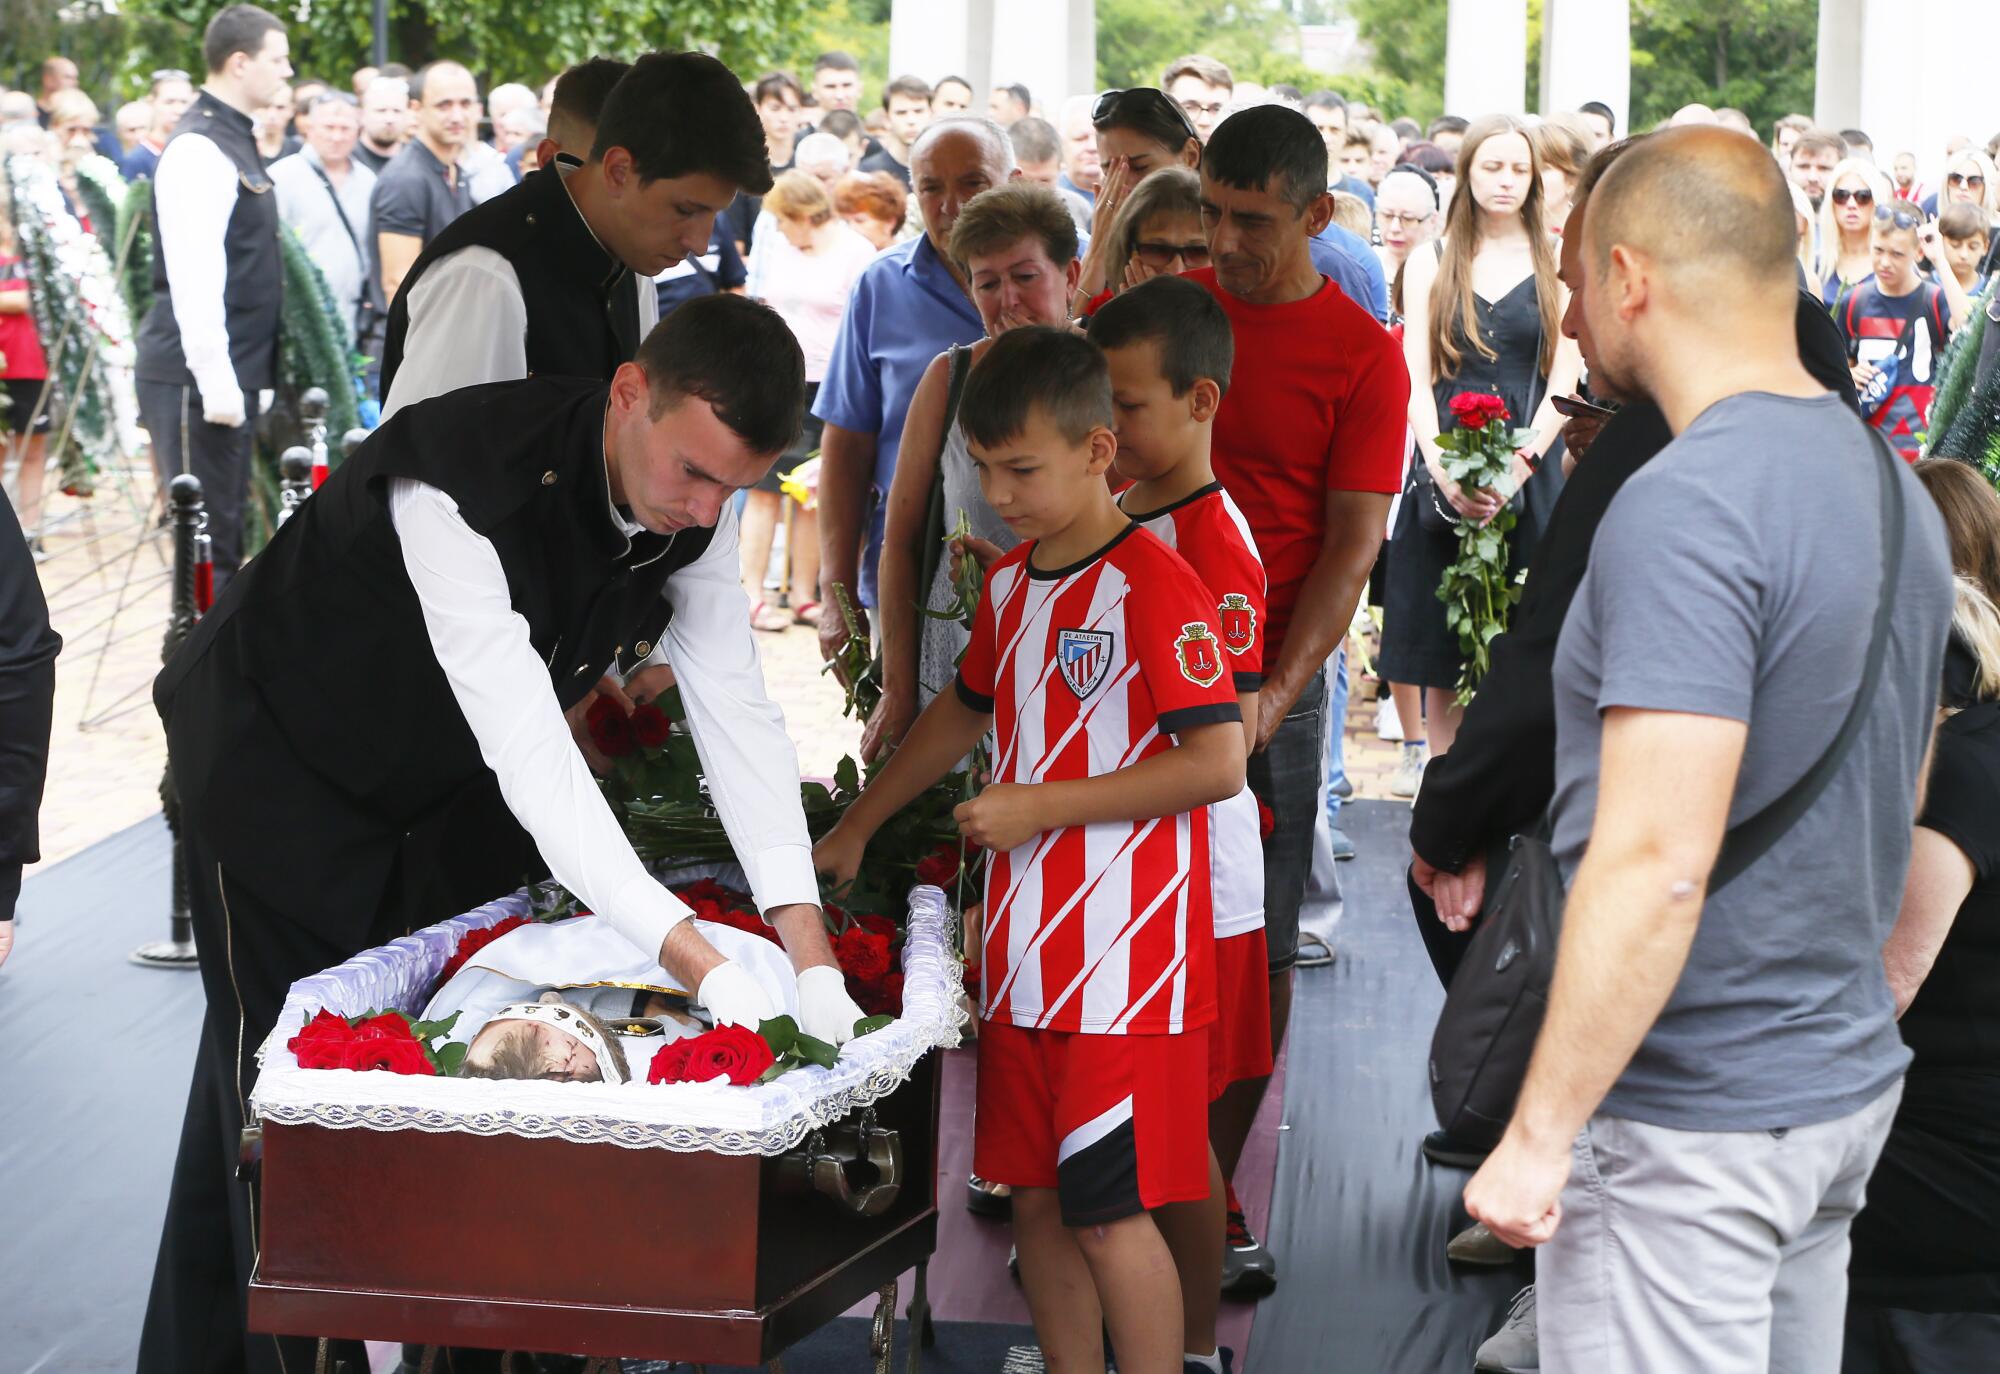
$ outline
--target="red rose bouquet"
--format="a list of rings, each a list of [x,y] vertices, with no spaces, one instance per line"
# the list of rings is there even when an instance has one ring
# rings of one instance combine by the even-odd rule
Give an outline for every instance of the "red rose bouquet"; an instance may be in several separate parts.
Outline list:
[[[317,1069],[384,1070],[402,1075],[448,1076],[457,1072],[468,1048],[462,1043],[439,1043],[456,1023],[457,1013],[438,1022],[420,1022],[399,1011],[371,1012],[358,1017],[343,1017],[323,1008],[286,1043],[302,1068]]]
[[[433,988],[433,993],[459,972],[472,956],[507,933],[528,923],[526,917],[512,916],[487,927],[470,931],[464,935],[443,967]]]
[[[801,1033],[792,1017],[784,1015],[762,1022],[756,1032],[740,1026],[719,1026],[702,1034],[666,1044],[656,1053],[648,1069],[647,1080],[651,1085],[722,1080],[738,1086],[766,1082],[807,1063],[831,1068],[839,1056],[836,1046]],[[857,1037],[886,1025],[893,1018],[880,1016],[865,1019],[854,1026]]]
[[[1508,575],[1510,557],[1509,536],[1517,517],[1510,500],[1484,525],[1461,519],[1457,526],[1458,558],[1445,569],[1436,595],[1445,603],[1447,623],[1458,637],[1463,659],[1459,685],[1460,701],[1468,701],[1490,665],[1490,642],[1504,630],[1520,589]],[[1440,464],[1447,476],[1463,490],[1487,489],[1511,498],[1513,491],[1513,467],[1518,450],[1532,439],[1532,431],[1507,428],[1512,417],[1502,397],[1485,393],[1459,393],[1448,404],[1457,427],[1440,435],[1437,442],[1443,451]]]

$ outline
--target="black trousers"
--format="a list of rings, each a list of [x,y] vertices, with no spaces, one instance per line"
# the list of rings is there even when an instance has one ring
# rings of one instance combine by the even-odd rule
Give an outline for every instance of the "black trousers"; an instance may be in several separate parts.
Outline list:
[[[207,1007],[136,1366],[144,1374],[312,1374],[315,1342],[247,1333],[247,1291],[258,1247],[258,1200],[255,1188],[234,1175],[246,1104],[256,1076],[256,1051],[272,1029],[292,982],[343,961],[355,952],[290,920],[279,903],[247,888],[224,872],[195,833],[186,834],[192,914]],[[369,1368],[358,1341],[343,1350],[356,1374]],[[401,933],[384,929],[382,940]]]
[[[203,417],[201,396],[195,387],[141,380],[136,385],[141,423],[149,435],[156,469],[162,488],[181,472],[190,472],[202,481],[212,548],[216,592],[220,592],[242,561],[245,505],[248,497],[259,398],[254,390],[245,392],[247,417],[244,425],[232,427],[209,424]]]

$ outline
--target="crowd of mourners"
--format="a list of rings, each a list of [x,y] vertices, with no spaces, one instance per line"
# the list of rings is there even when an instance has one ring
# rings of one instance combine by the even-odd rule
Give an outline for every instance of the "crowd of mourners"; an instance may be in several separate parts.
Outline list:
[[[1548,837],[1571,895],[1547,1022],[1511,1124],[1497,1142],[1431,1134],[1424,1155],[1472,1174],[1452,1260],[1539,1270],[1478,1356],[1480,1369],[1961,1370],[2000,1365],[2000,863],[1999,140],[1878,151],[1864,132],[1693,105],[1634,137],[1603,103],[1541,117],[1472,112],[1419,122],[1322,90],[1256,86],[1193,54],[1147,85],[1067,98],[940,73],[875,75],[831,51],[805,72],[740,73],[704,117],[758,121],[765,169],[711,168],[719,203],[674,208],[685,251],[641,286],[640,333],[704,296],[745,295],[777,312],[803,355],[804,423],[736,506],[743,613],[760,633],[812,626],[827,659],[878,658],[882,697],[864,726],[879,812],[999,722],[999,781],[1059,770],[1059,727],[1148,765],[1154,739],[1239,721],[1235,781],[1213,805],[1189,770],[1181,842],[1213,845],[1197,954],[1146,953],[1184,998],[1162,1013],[1140,975],[1000,933],[1070,861],[1029,851],[1002,814],[986,958],[1015,961],[980,1042],[980,1131],[966,1205],[1016,1224],[1020,1274],[1051,1368],[1101,1369],[1106,1326],[1125,1368],[1229,1369],[1215,1332],[1219,1297],[1263,1298],[1281,1279],[1230,1183],[1287,1031],[1295,971],[1335,960],[1349,692],[1369,685],[1366,725],[1402,749],[1391,792],[1412,801],[1411,905],[1440,980],[1451,986],[1522,833]],[[0,149],[53,170],[62,207],[0,204],[0,322],[14,505],[38,554],[63,394],[47,385],[61,317],[15,243],[16,215],[62,213],[124,260],[83,181],[216,177],[272,193],[278,220],[319,273],[363,422],[436,389],[466,352],[520,375],[522,286],[486,291],[475,252],[437,241],[482,202],[605,161],[597,125],[632,64],[609,57],[487,88],[457,61],[297,78],[258,23],[210,31],[201,72],[158,70],[130,103],[95,102],[63,56],[42,65],[39,90],[0,92]],[[278,303],[230,295],[239,248],[227,201],[159,200],[156,257],[209,238],[216,305],[192,309],[185,264],[153,265],[182,313],[164,352],[158,306],[136,328],[133,405],[159,470],[203,477],[219,587],[242,564],[255,420],[283,387]],[[1480,677],[1443,582],[1489,530],[1513,604],[1487,613]],[[1455,479],[1473,393],[1504,402],[1511,468],[1482,485]],[[1705,888],[1737,830],[1816,771],[1820,790],[1733,880]],[[1127,1158],[1075,1169],[1069,1137],[1121,1092],[1138,1128]],[[1150,695],[1091,715],[1115,627]],[[175,131],[235,117],[243,147],[205,165]],[[837,873],[885,817],[859,808],[819,855]],[[1031,626],[1069,615],[1054,665],[1010,658]],[[986,574],[979,615],[956,618],[965,559]],[[1064,709],[1026,702],[1034,672],[1066,682]],[[1199,1035],[1205,1059],[1137,1055]],[[1073,977],[1085,1010],[1040,1002]]]

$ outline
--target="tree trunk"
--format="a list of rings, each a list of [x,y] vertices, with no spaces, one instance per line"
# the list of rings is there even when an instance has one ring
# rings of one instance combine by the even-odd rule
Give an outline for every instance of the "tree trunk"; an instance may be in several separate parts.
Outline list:
[[[1728,79],[1729,55],[1729,29],[1727,23],[1722,23],[1717,26],[1715,42],[1715,79],[1714,83],[1719,99]]]

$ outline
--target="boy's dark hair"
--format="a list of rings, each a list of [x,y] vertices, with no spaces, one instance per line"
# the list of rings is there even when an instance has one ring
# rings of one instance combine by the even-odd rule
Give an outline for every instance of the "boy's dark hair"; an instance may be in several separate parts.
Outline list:
[[[382,64],[378,69],[378,77],[383,78],[403,80],[407,83],[413,75],[412,69],[404,63],[392,61]]]
[[[1960,242],[1977,237],[1992,238],[1986,214],[1977,203],[1963,202],[1942,207],[1937,218],[1940,235],[1955,242]]]
[[[691,396],[709,402],[720,419],[756,453],[776,455],[799,435],[804,411],[804,358],[790,329],[774,310],[749,298],[723,293],[690,299],[652,329],[642,343],[636,359],[654,393],[649,418],[656,419],[672,401]]]
[[[1306,109],[1319,108],[1346,110],[1347,104],[1343,96],[1333,90],[1321,88],[1304,97],[1303,104]]]
[[[933,87],[933,94],[947,85],[955,84],[961,86],[970,94],[973,88],[968,79],[954,74],[950,74],[940,78]]]
[[[1872,141],[1864,131],[1856,128],[1847,128],[1839,131],[1840,137],[1848,146],[1850,153],[1856,148],[1866,148],[1872,151],[1873,147]]]
[[[1061,157],[1061,140],[1054,126],[1044,119],[1031,115],[1022,117],[1009,127],[1007,132],[1018,163],[1042,163]]]
[[[1032,109],[1031,90],[1023,84],[1014,83],[1000,87],[1025,110]]]
[[[208,73],[220,73],[231,56],[240,53],[255,57],[262,51],[266,35],[273,31],[285,33],[285,25],[272,13],[255,5],[237,4],[223,9],[212,18],[205,28],[202,49]]]
[[[716,59],[703,53],[655,51],[639,58],[606,98],[589,160],[597,163],[612,147],[624,147],[632,156],[642,182],[699,173],[710,174],[756,196],[768,191],[772,182],[761,118],[737,77]]]
[[[1343,149],[1349,147],[1359,147],[1372,149],[1373,143],[1373,134],[1368,130],[1358,126],[1350,126],[1344,136],[1342,145]]]
[[[1612,134],[1616,135],[1616,115],[1605,102],[1593,100],[1582,103],[1578,109],[1578,114],[1589,114],[1603,118]]]
[[[1269,94],[1282,100],[1303,104],[1303,94],[1298,86],[1290,83],[1277,83],[1268,88]]]
[[[905,74],[892,79],[884,87],[881,104],[885,111],[889,108],[890,100],[895,97],[922,101],[927,105],[932,101],[933,93],[929,84],[919,77]]]
[[[969,440],[983,448],[993,449],[1020,435],[1038,408],[1071,444],[1081,443],[1093,429],[1113,425],[1114,416],[1108,368],[1103,353],[1094,343],[1061,326],[1025,326],[1005,332],[993,342],[966,379],[957,417]]]
[[[1275,176],[1279,181],[1274,190],[1301,217],[1328,185],[1327,149],[1316,127],[1301,113],[1279,105],[1262,105],[1242,110],[1226,118],[1215,128],[1203,156],[1203,175],[1215,181],[1239,189],[1266,191]]]
[[[607,99],[617,84],[630,71],[631,63],[599,55],[576,64],[564,70],[557,78],[551,98],[548,125],[552,138],[557,129],[595,130],[601,119]]]
[[[835,109],[823,113],[818,121],[817,130],[842,139],[864,131],[861,119],[851,111],[843,109]]]
[[[1463,134],[1469,127],[1469,122],[1466,118],[1454,115],[1446,114],[1435,117],[1425,129],[1425,138],[1432,141],[1439,132],[1452,132]]]
[[[1404,146],[1420,140],[1421,130],[1414,120],[1407,117],[1399,117],[1388,126]]]
[[[1210,291],[1183,277],[1161,275],[1115,295],[1090,320],[1090,339],[1106,351],[1149,340],[1159,345],[1161,370],[1175,397],[1185,396],[1200,379],[1209,378],[1226,395],[1233,365],[1233,335],[1226,313]]]
[[[821,54],[815,59],[812,70],[815,75],[824,70],[834,70],[858,72],[859,68],[857,60],[845,51],[833,50]]]
[[[753,89],[753,101],[760,106],[766,99],[777,98],[781,100],[785,92],[789,91],[796,101],[803,103],[804,91],[795,77],[784,71],[772,71],[759,78]]]

